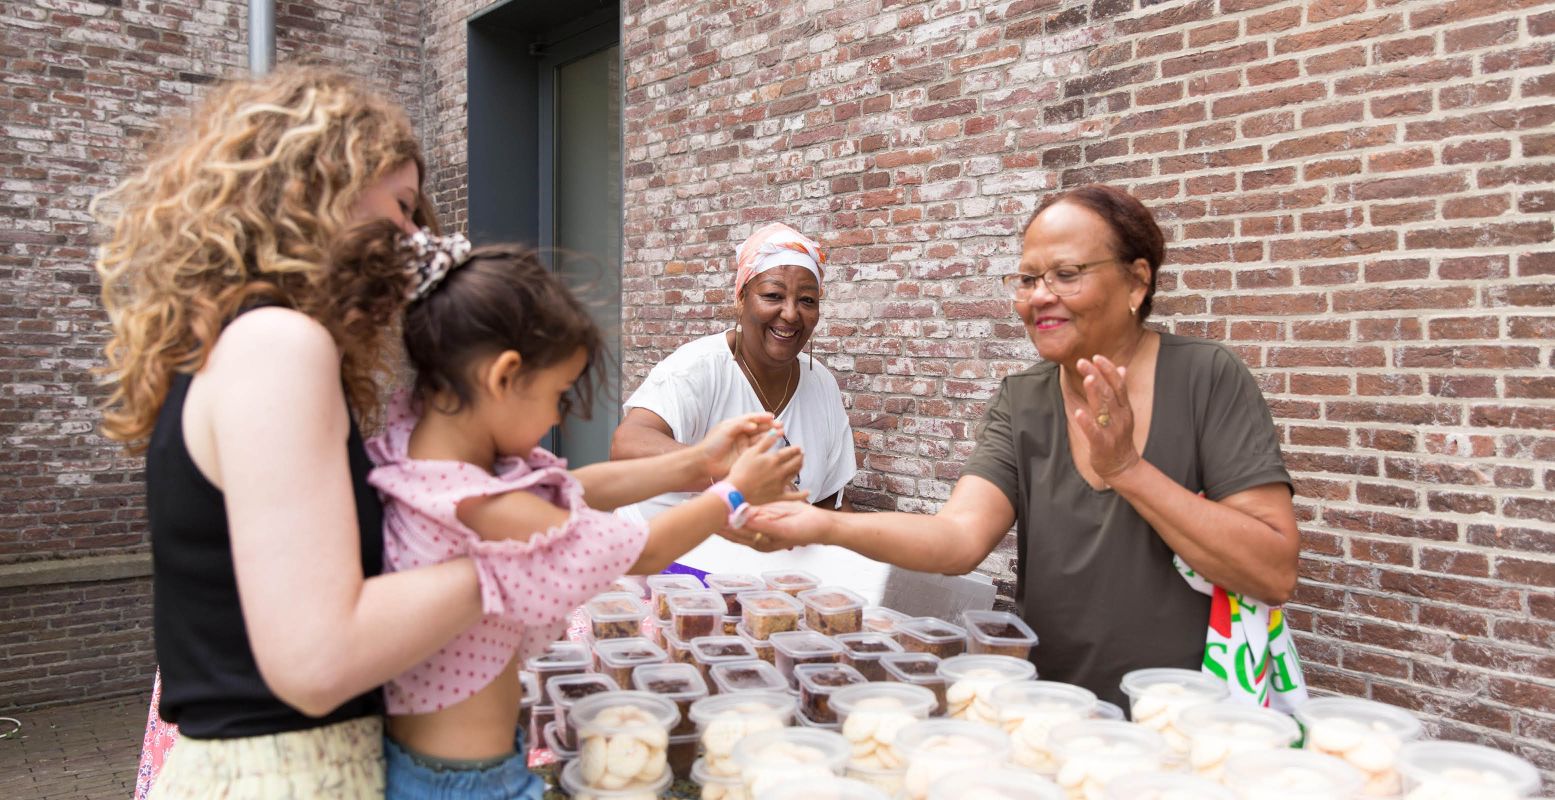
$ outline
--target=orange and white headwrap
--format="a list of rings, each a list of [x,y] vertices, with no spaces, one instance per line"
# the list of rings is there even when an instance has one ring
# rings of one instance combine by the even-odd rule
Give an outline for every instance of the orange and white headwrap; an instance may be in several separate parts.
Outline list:
[[[756,231],[740,245],[737,251],[735,292],[737,296],[745,285],[758,274],[782,266],[797,266],[806,269],[815,275],[818,283],[823,283],[823,268],[826,258],[818,243],[783,223],[771,223]]]

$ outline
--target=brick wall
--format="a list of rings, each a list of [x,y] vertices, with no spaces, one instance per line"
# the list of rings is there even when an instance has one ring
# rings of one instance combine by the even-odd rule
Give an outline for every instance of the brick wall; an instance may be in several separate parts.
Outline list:
[[[93,3],[70,0],[0,0],[0,221],[0,436],[0,566],[25,561],[145,551],[141,464],[96,433],[98,392],[91,377],[107,335],[91,261],[92,230],[86,207],[91,197],[126,173],[158,119],[184,109],[213,79],[247,72],[245,2]],[[0,590],[0,662],[9,666],[0,680],[0,694],[9,706],[70,700],[150,686],[149,583],[143,579]],[[304,54],[369,76],[404,101],[415,118],[420,118],[419,2],[352,2],[278,4],[277,61]],[[127,611],[102,612],[109,596],[123,603]]]
[[[991,276],[1014,269],[1017,229],[1041,194],[1058,187],[1105,180],[1131,188],[1155,208],[1172,244],[1157,306],[1163,328],[1229,342],[1257,374],[1283,434],[1305,540],[1302,587],[1291,619],[1318,687],[1375,698],[1419,711],[1436,736],[1492,742],[1555,769],[1555,468],[1555,311],[1555,2],[1202,0],[1137,5],[1129,0],[744,3],[630,1],[625,4],[626,134],[625,350],[630,384],[677,344],[725,325],[732,248],[759,223],[785,218],[831,245],[833,271],[815,348],[846,387],[863,465],[854,496],[878,507],[928,511],[945,499],[970,448],[971,429],[999,378],[1035,356]],[[1008,577],[1009,550],[1001,550],[983,568]]]

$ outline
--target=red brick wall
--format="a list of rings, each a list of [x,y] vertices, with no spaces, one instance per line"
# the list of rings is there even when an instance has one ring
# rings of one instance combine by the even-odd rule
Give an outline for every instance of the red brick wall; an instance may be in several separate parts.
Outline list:
[[[0,1],[0,201],[0,432],[0,563],[145,550],[141,464],[96,433],[98,392],[92,378],[106,335],[92,263],[92,230],[86,207],[91,197],[126,173],[158,119],[182,110],[213,79],[247,72],[245,3],[160,3],[141,10],[141,4]],[[150,685],[149,582],[141,581],[0,590],[0,662],[9,666],[0,679],[0,694],[10,706],[75,699]],[[358,1],[328,5],[279,4],[278,61],[300,54],[345,66],[391,90],[420,118],[419,4],[408,0],[386,3]],[[98,619],[104,591],[123,599],[128,609],[112,620]]]
[[[759,223],[783,218],[830,244],[833,271],[815,348],[847,388],[863,466],[854,494],[879,507],[926,511],[945,499],[970,448],[971,429],[1000,376],[1029,364],[1034,354],[991,276],[1014,269],[1017,229],[1041,194],[1058,187],[1105,180],[1131,188],[1155,208],[1171,242],[1157,306],[1162,327],[1230,342],[1257,374],[1280,426],[1298,489],[1305,553],[1294,621],[1312,680],[1321,688],[1372,697],[1419,711],[1438,736],[1491,742],[1555,769],[1555,433],[1555,225],[1555,2],[1198,0],[1168,3],[936,2],[741,3],[628,1],[626,7],[626,368],[632,384],[676,345],[725,324],[732,248]],[[1007,576],[1007,551],[983,566]]]

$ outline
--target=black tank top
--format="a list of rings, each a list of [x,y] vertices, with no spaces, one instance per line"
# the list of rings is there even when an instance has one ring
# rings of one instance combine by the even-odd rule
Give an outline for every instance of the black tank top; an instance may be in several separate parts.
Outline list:
[[[380,689],[353,698],[322,718],[308,717],[277,698],[263,682],[255,661],[239,601],[223,493],[203,476],[189,455],[182,429],[182,414],[192,375],[176,375],[156,421],[145,461],[154,574],[153,580],[155,645],[162,678],[160,718],[179,725],[181,733],[195,738],[218,739],[262,735],[313,728],[383,712]],[[358,523],[363,575],[376,576],[382,572],[382,507],[377,493],[366,481],[371,464],[353,418],[347,443]]]

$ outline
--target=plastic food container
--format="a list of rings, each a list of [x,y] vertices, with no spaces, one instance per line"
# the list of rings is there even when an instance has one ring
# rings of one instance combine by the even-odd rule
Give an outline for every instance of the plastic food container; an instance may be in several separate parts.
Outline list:
[[[623,592],[611,592],[595,596],[585,604],[584,609],[590,621],[592,637],[597,641],[609,639],[636,637],[640,635],[642,622],[647,615],[647,609],[635,594]]]
[[[1093,693],[1082,687],[1064,683],[1040,681],[1020,681],[999,685],[991,693],[991,704],[997,710],[1000,726],[1011,736],[1013,764],[1048,777],[1057,773],[1058,763],[1049,746],[1050,732],[1059,725],[1092,718],[1098,701]]]
[[[667,600],[669,594],[681,591],[697,591],[705,589],[703,584],[693,576],[681,574],[658,574],[647,577],[646,582],[650,592],[650,601],[655,619],[669,620],[670,616]]]
[[[828,636],[859,632],[862,628],[862,612],[866,603],[861,596],[845,588],[832,586],[824,586],[799,593],[796,598],[805,606],[805,621],[812,630]]]
[[[1305,749],[1338,758],[1366,775],[1362,794],[1368,797],[1394,797],[1402,792],[1402,782],[1396,765],[1403,745],[1420,737],[1423,727],[1415,717],[1402,709],[1373,701],[1351,698],[1330,697],[1309,700],[1297,710],[1295,716],[1306,730]]]
[[[727,573],[707,574],[706,579],[707,588],[720,594],[725,603],[724,616],[739,617],[743,614],[739,593],[759,591],[766,589],[765,581],[754,575]]]
[[[770,640],[760,640],[753,638],[742,624],[736,628],[736,634],[745,639],[755,651],[758,658],[775,666],[776,654]]]
[[[906,615],[892,609],[881,606],[869,606],[864,609],[862,622],[863,630],[889,634],[893,634],[898,623],[907,619]]]
[[[780,591],[765,590],[741,593],[740,604],[742,609],[741,624],[748,637],[764,641],[775,633],[795,630],[804,606],[790,595]]]
[[[546,682],[553,677],[587,672],[590,662],[590,653],[585,645],[569,642],[556,642],[549,645],[546,651],[526,660],[526,669],[535,675],[540,687],[537,705],[549,706],[554,703],[546,687]]]
[[[692,766],[691,780],[701,787],[699,796],[700,800],[752,800],[745,791],[744,786],[738,775],[715,775],[708,770],[704,759],[698,759]]]
[[[965,770],[949,773],[931,785],[927,800],[968,800],[975,798],[1006,800],[1065,800],[1067,794],[1052,782],[1025,772],[1004,768]]]
[[[840,776],[848,755],[846,739],[834,732],[809,728],[784,728],[747,735],[734,746],[733,756],[747,790],[753,797],[765,797],[768,792],[780,786],[803,778]]]
[[[892,800],[891,795],[866,782],[846,777],[831,776],[827,777],[816,776],[785,783],[763,794],[763,800]]]
[[[1094,719],[1116,721],[1126,721],[1126,715],[1122,708],[1116,704],[1103,700],[1098,699],[1093,717]]]
[[[794,698],[786,691],[756,691],[711,696],[697,701],[692,706],[691,715],[699,733],[705,771],[712,775],[724,778],[739,778],[739,769],[733,759],[734,747],[748,735],[785,728],[793,722],[796,706]]]
[[[711,681],[715,691],[719,694],[754,691],[788,691],[789,687],[787,679],[772,665],[762,661],[748,661],[743,661],[717,664],[711,667],[709,672]]]
[[[938,674],[938,667],[941,661],[939,657],[925,653],[896,653],[882,656],[880,662],[888,681],[906,683],[928,689],[936,696],[936,704],[930,716],[943,716],[946,712],[946,680]]]
[[[621,688],[631,686],[635,670],[645,665],[664,664],[670,661],[666,651],[641,636],[632,638],[600,640],[595,646],[595,654],[600,673],[610,676]]]
[[[702,673],[705,680],[710,680],[710,669],[718,664],[757,660],[755,651],[744,638],[736,636],[711,636],[694,639],[690,645],[693,661]]]
[[[875,769],[858,766],[851,759],[844,771],[845,775],[850,778],[872,786],[886,793],[887,797],[896,798],[901,794],[905,781],[905,768],[887,769],[883,768]]]
[[[1216,782],[1199,776],[1174,773],[1136,773],[1119,776],[1108,785],[1106,800],[1237,800],[1236,796],[1228,789]]]
[[[942,660],[937,671],[946,682],[947,716],[956,719],[961,719],[992,726],[1000,726],[999,709],[992,703],[992,695],[995,688],[1007,683],[1030,680],[1036,676],[1035,666],[1027,661],[1009,656],[968,654]]]
[[[555,715],[554,706],[546,705],[537,705],[532,709],[531,729],[537,742],[547,742],[547,729],[554,727]]]
[[[569,723],[568,718],[570,710],[581,700],[594,695],[619,690],[619,684],[608,676],[597,674],[577,674],[550,678],[547,682],[549,692],[555,701],[555,728],[558,740],[564,749],[574,751],[578,749],[575,729]]]
[[[786,676],[792,689],[798,689],[797,679],[793,675],[794,665],[810,663],[840,663],[842,659],[843,647],[831,638],[812,631],[794,631],[774,634],[770,639],[775,649],[775,660],[777,669]]]
[[[1038,637],[1021,618],[1012,613],[1000,611],[968,610],[962,613],[961,621],[968,634],[968,652],[975,654],[995,654],[1008,656],[1024,660],[1029,658],[1031,650],[1038,642]]]
[[[535,674],[526,670],[521,670],[519,674],[521,689],[520,713],[518,728],[525,733],[528,746],[532,747],[537,743],[531,726],[534,709],[540,697],[539,681]]]
[[[1007,735],[1000,730],[959,720],[932,719],[914,723],[901,731],[896,737],[896,747],[906,763],[903,796],[909,800],[926,800],[933,784],[949,774],[969,769],[990,770],[1007,763],[1010,752],[1010,743]]]
[[[1397,765],[1403,779],[1405,800],[1517,800],[1538,796],[1541,775],[1532,764],[1521,758],[1486,746],[1453,742],[1415,742],[1404,745]]]
[[[905,769],[905,760],[895,745],[900,732],[914,723],[928,718],[937,701],[933,693],[922,687],[899,683],[865,683],[840,689],[830,697],[830,705],[851,748],[848,770],[862,772],[878,786],[885,788],[885,777],[895,781],[897,792]]]
[[[1364,774],[1336,758],[1307,750],[1246,751],[1232,757],[1227,761],[1225,784],[1242,800],[1350,800],[1357,798],[1366,781]]]
[[[792,596],[804,591],[818,587],[821,583],[818,577],[810,573],[799,570],[764,571],[761,576],[767,588],[772,590],[784,592]]]
[[[577,762],[581,765],[580,777],[586,787],[616,790],[662,786],[661,779],[669,774],[668,761],[669,732],[680,720],[674,703],[661,696],[639,691],[618,691],[586,697],[572,706],[568,713],[569,724],[576,732],[579,745]]]
[[[806,664],[795,666],[794,673],[800,689],[800,714],[812,723],[833,724],[839,721],[830,704],[831,696],[841,688],[866,682],[866,678],[855,669],[845,664]]]
[[[886,677],[884,669],[880,662],[881,657],[889,653],[898,653],[903,651],[892,636],[876,632],[862,631],[857,633],[839,635],[834,639],[844,647],[843,661],[856,669],[870,681],[885,681]]]
[[[963,628],[933,617],[918,617],[898,622],[895,630],[898,642],[906,652],[920,652],[932,654],[944,659],[965,653],[967,641],[966,632]]]
[[[551,722],[544,725],[541,736],[545,746],[556,756],[558,762],[564,764],[575,759],[577,755],[576,750],[568,749],[561,744],[555,723]]]
[[[672,629],[677,637],[687,642],[696,638],[721,633],[721,624],[726,606],[721,595],[709,590],[696,591],[676,592],[669,595],[666,600],[672,621]]]
[[[1301,733],[1295,721],[1286,715],[1264,708],[1223,701],[1190,707],[1178,713],[1175,727],[1189,739],[1189,766],[1196,774],[1217,782],[1223,779],[1225,762],[1232,754],[1253,750],[1287,749],[1298,741]]]
[[[1121,775],[1138,772],[1153,772],[1162,770],[1166,762],[1167,746],[1158,733],[1133,723],[1090,720],[1085,720],[1056,726],[1049,734],[1049,746],[1060,765],[1054,781],[1075,800],[1101,797],[1110,782]]]
[[[726,616],[721,618],[720,630],[723,636],[734,636],[738,634],[738,630],[741,624],[742,617],[738,616]]]
[[[634,784],[626,788],[616,789],[606,789],[590,786],[585,777],[585,766],[582,759],[570,761],[561,771],[560,780],[563,791],[574,800],[656,800],[671,784],[673,775],[666,769],[659,778],[652,781]]]
[[[676,704],[680,717],[678,724],[670,732],[672,736],[696,734],[695,724],[690,717],[690,708],[698,700],[709,695],[709,688],[698,669],[694,665],[680,664],[653,664],[640,667],[633,673],[631,686],[635,689],[664,697]]]
[[[1169,747],[1168,761],[1176,766],[1186,762],[1190,746],[1187,737],[1175,725],[1177,714],[1186,708],[1224,700],[1230,692],[1223,681],[1194,670],[1171,668],[1149,668],[1128,672],[1122,678],[1121,687],[1130,700],[1130,719],[1161,734]]]

